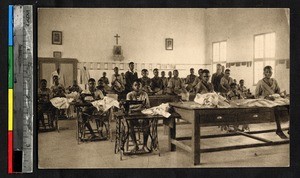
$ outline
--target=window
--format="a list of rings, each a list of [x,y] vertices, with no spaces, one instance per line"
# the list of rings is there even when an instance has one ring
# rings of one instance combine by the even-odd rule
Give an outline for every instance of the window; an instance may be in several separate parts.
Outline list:
[[[222,64],[220,65],[224,66],[226,65],[227,51],[227,41],[221,41],[219,42],[213,42],[212,47],[213,45],[213,47],[212,51],[213,49],[212,63],[213,69],[212,67],[213,73],[216,71],[216,65],[218,64]]]
[[[275,74],[275,33],[266,33],[264,34],[255,35],[254,38],[254,86],[261,79],[263,78],[263,68],[266,66],[270,65],[273,69],[273,77]]]

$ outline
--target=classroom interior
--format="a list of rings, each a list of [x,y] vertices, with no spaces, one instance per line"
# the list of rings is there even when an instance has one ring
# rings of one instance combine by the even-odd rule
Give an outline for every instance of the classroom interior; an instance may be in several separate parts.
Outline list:
[[[270,65],[273,69],[272,77],[276,79],[281,91],[288,95],[290,91],[290,36],[289,13],[288,9],[278,8],[171,8],[38,8],[37,42],[39,67],[38,74],[38,80],[47,79],[47,88],[51,88],[52,72],[60,68],[60,75],[64,77],[64,88],[72,86],[74,79],[84,91],[87,86],[83,79],[85,71],[89,71],[89,78],[94,78],[97,82],[105,71],[109,81],[114,73],[114,68],[119,67],[119,74],[128,72],[129,62],[134,62],[134,69],[140,79],[142,69],[148,69],[149,73],[148,78],[153,78],[153,69],[157,68],[161,76],[161,71],[165,71],[167,77],[168,71],[178,70],[180,78],[185,79],[190,73],[190,68],[194,68],[196,76],[198,69],[208,69],[211,75],[217,71],[217,64],[221,64],[226,69],[230,69],[230,76],[238,82],[242,79],[251,93],[255,93],[257,82],[263,78],[263,67]],[[110,112],[109,137],[103,140],[89,141],[78,141],[78,113],[73,110],[65,112],[66,117],[58,118],[59,129],[38,129],[38,160],[39,168],[44,169],[85,168],[195,168],[218,167],[288,167],[290,163],[290,151],[288,139],[283,144],[249,147],[240,147],[236,149],[232,149],[201,153],[200,158],[200,164],[193,164],[193,157],[184,149],[178,147],[174,152],[169,150],[169,142],[170,130],[165,125],[163,119],[158,120],[157,131],[159,150],[144,154],[122,155],[122,160],[119,152],[116,153],[117,120],[113,118],[113,114],[116,110]],[[257,145],[261,141],[242,135],[228,137],[213,137],[201,140],[199,144],[202,149],[220,147],[230,147],[236,145]],[[273,132],[260,132],[260,130],[271,130],[276,128],[275,122],[270,122],[249,124],[250,131],[256,135],[275,143],[283,141]],[[183,119],[176,118],[176,136],[188,137],[194,133],[192,126]],[[214,125],[200,128],[200,136],[210,135],[227,134],[229,131],[220,126]],[[288,111],[281,114],[285,121],[281,123],[284,132],[288,137],[289,119]],[[114,54],[116,45],[122,49],[118,55]],[[188,145],[193,148],[190,141],[183,141]],[[96,127],[96,122],[91,122],[92,127]],[[168,39],[172,39],[172,45],[168,44]],[[53,36],[53,32],[59,32],[57,36]],[[39,118],[36,125],[40,127]]]

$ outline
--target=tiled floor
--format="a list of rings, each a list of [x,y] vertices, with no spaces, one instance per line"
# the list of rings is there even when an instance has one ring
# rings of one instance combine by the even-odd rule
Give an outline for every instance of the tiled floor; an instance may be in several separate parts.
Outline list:
[[[60,120],[61,131],[59,133],[55,131],[39,133],[38,138],[38,148],[39,168],[171,168],[182,167],[186,168],[217,167],[284,167],[289,166],[289,144],[242,149],[227,151],[223,151],[201,154],[201,165],[197,166],[193,165],[191,156],[185,151],[179,148],[174,152],[167,151],[167,139],[162,126],[158,128],[160,150],[161,156],[156,153],[123,157],[121,162],[119,154],[114,154],[114,142],[108,141],[89,142],[77,144],[75,128],[75,120]],[[233,137],[228,137],[208,139],[201,140],[201,148],[209,148],[214,147],[236,145],[254,143],[258,143],[258,141],[253,139],[242,136],[235,136]],[[191,135],[191,130],[189,125],[179,125],[177,128],[177,136],[187,136]],[[201,135],[207,134],[226,133],[217,127],[206,127],[201,129]],[[275,123],[250,125],[251,131],[263,129],[275,129]],[[274,133],[264,133],[259,135],[270,140],[276,141],[281,139]],[[287,127],[287,122],[282,126]],[[186,144],[191,144],[187,140]],[[114,123],[111,127],[114,128]]]

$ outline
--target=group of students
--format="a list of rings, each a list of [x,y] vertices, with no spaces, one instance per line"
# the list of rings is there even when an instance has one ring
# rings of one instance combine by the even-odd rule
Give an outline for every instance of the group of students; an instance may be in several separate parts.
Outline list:
[[[186,92],[193,92],[202,94],[212,92],[216,92],[225,93],[229,99],[238,98],[243,98],[249,96],[249,90],[244,85],[244,81],[240,80],[238,86],[230,76],[230,70],[226,69],[224,74],[222,71],[222,66],[218,64],[217,67],[217,72],[213,74],[211,82],[209,82],[210,76],[209,70],[205,69],[199,69],[197,78],[194,74],[194,69],[190,69],[191,74],[184,80],[180,78],[178,70],[173,70],[173,78],[171,72],[169,72],[169,77],[166,79],[164,71],[161,72],[162,76],[158,77],[158,69],[153,69],[154,76],[152,79],[148,78],[148,72],[146,69],[142,70],[142,76],[140,79],[134,69],[134,62],[129,62],[129,70],[126,72],[124,77],[118,73],[118,67],[114,68],[114,73],[111,83],[111,90],[121,96],[125,96],[125,100],[135,100],[144,101],[143,104],[135,106],[132,110],[139,111],[150,107],[148,94],[158,93],[165,94],[178,94]],[[58,76],[54,75],[53,78],[53,84],[50,88],[47,88],[47,82],[44,78],[40,82],[40,88],[38,92],[39,96],[39,101],[46,101],[54,97],[63,97],[67,91],[81,93],[81,100],[90,100],[103,99],[106,94],[106,89],[109,82],[105,76],[99,79],[97,87],[95,79],[91,78],[88,81],[88,86],[87,90],[83,90],[78,86],[76,81],[74,81],[73,86],[68,87],[66,92],[64,87],[59,83]],[[277,82],[272,76],[272,69],[269,65],[264,68],[264,78],[257,83],[255,94],[255,98],[263,98],[273,100],[272,95],[276,93],[280,94],[280,89]],[[277,128],[276,133],[282,138],[287,138],[282,131],[279,117],[275,117]],[[97,137],[94,132],[89,122],[85,122],[88,119],[86,115],[83,119],[85,124],[91,134],[92,139]],[[134,144],[133,152],[139,150],[134,131],[130,130],[130,135]],[[149,150],[147,143],[149,133],[145,131],[144,135],[143,150]],[[85,107],[84,112],[91,114],[96,110],[92,107]],[[42,104],[39,108],[39,113],[43,112],[50,105]],[[137,124],[135,121],[128,122],[132,127]],[[147,120],[142,123],[148,125]],[[274,115],[278,115],[277,110]],[[87,99],[87,97],[91,97],[91,99]],[[42,118],[42,114],[38,116]]]

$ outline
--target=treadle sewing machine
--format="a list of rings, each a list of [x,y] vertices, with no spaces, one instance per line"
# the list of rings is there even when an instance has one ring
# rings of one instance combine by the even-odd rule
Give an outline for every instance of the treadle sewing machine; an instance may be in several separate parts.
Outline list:
[[[160,155],[158,140],[157,127],[158,119],[164,119],[164,117],[160,115],[146,115],[140,112],[131,112],[130,107],[132,105],[141,104],[145,101],[134,101],[124,100],[119,103],[123,106],[124,110],[119,110],[118,112],[114,113],[115,119],[116,117],[116,129],[115,150],[115,154],[120,153],[120,160],[122,160],[122,155],[138,154],[146,153],[144,152],[131,153],[129,150],[129,144],[130,128],[129,130],[130,125],[129,122],[133,120],[139,121],[144,120],[149,120],[149,124],[150,130],[149,136],[151,144],[150,147],[150,151],[154,150],[159,152],[158,153],[159,157]],[[145,128],[137,126],[139,127],[134,130],[141,131],[143,131]],[[171,115],[170,118],[174,118],[174,115]]]

